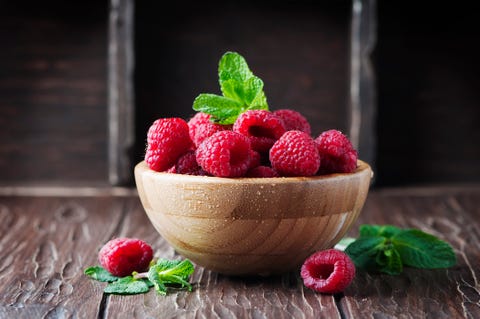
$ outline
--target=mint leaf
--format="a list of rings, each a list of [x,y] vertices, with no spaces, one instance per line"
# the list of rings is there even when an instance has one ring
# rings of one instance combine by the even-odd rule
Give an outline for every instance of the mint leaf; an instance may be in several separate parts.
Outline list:
[[[392,238],[392,242],[399,253],[404,264],[414,267],[421,268],[445,268],[450,267],[456,264],[456,256],[451,246],[447,243],[430,234],[428,234],[417,229],[407,229],[397,234]]]
[[[156,264],[151,267],[148,273],[148,278],[154,285],[156,291],[160,294],[165,295],[167,292],[167,285],[180,285],[181,288],[186,288],[191,292],[192,286],[188,281],[190,276],[194,271],[194,267],[192,263],[187,259],[181,261],[179,260],[175,260],[159,259]]]
[[[104,292],[112,294],[138,294],[148,292],[150,288],[150,286],[146,279],[136,279],[131,276],[127,276],[121,278],[116,281],[111,283],[105,287]]]
[[[94,267],[89,267],[84,270],[84,274],[98,281],[105,282],[113,282],[119,279],[120,278],[113,275],[101,266],[92,266]]]
[[[243,57],[239,54],[235,52],[226,52],[219,61],[218,73],[220,88],[223,96],[203,93],[196,98],[193,104],[194,111],[200,111],[211,115],[214,121],[221,124],[233,124],[238,116],[247,110],[252,110],[257,109],[268,110],[267,100],[263,90],[264,86],[263,81],[252,73]]]
[[[392,275],[396,275],[400,274],[403,270],[403,266],[400,254],[393,245],[389,244],[384,247],[383,251],[379,251],[376,257],[376,264],[379,271]]]
[[[395,226],[389,225],[361,225],[359,229],[360,237],[377,236],[382,236],[386,238],[390,238],[395,235],[401,232],[403,230]]]
[[[430,269],[435,268],[445,268],[450,267],[456,264],[456,257],[452,247],[447,243],[430,234],[428,234],[417,229],[403,229],[390,225],[361,225],[359,230],[360,234],[359,238],[352,242],[346,247],[345,251],[352,259],[357,267],[365,269],[369,271],[378,271],[392,275],[400,274],[405,266]]]
[[[243,108],[242,104],[239,102],[226,97],[221,96],[213,94],[204,93],[199,95],[194,101],[193,106],[194,110],[209,114],[212,116],[214,121],[220,124],[232,124],[241,112],[242,112]]]
[[[378,269],[376,262],[377,255],[383,251],[386,243],[386,239],[382,237],[366,237],[364,238],[360,238],[348,245],[344,252],[349,256],[357,267],[372,271],[377,271]]]

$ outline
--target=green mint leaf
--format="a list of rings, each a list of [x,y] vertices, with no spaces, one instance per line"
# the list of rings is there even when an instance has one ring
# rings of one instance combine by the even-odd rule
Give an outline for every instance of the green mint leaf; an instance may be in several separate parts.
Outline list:
[[[235,52],[226,52],[221,58],[219,62],[218,70],[218,74],[220,85],[222,88],[222,83],[231,79],[237,82],[242,83],[248,80],[254,76],[249,67],[245,59],[239,54]],[[222,90],[223,93],[223,87]]]
[[[113,275],[101,266],[92,266],[94,267],[89,267],[84,270],[84,274],[90,277],[95,280],[103,282],[113,282],[118,280],[120,278]]]
[[[211,115],[214,121],[221,124],[233,124],[238,116],[247,110],[252,110],[257,109],[268,110],[267,100],[263,90],[264,86],[263,81],[252,73],[243,57],[239,54],[235,52],[226,52],[220,60],[218,68],[218,73],[220,88],[223,96],[203,93],[196,98],[193,104],[193,110],[203,112]]]
[[[243,103],[246,109],[269,109],[263,91],[264,84],[262,80],[253,74],[244,58],[239,54],[235,52],[227,52],[222,57],[219,63],[218,73],[221,90],[223,95]]]
[[[403,269],[403,265],[399,253],[387,238],[380,236],[375,237],[362,237],[349,244],[346,249],[345,252],[350,256],[357,267],[365,269],[371,272],[383,272],[392,275],[396,275],[401,273]]]
[[[150,286],[147,279],[136,279],[131,276],[127,276],[119,279],[118,280],[107,285],[104,290],[105,293],[114,294],[137,294],[149,292]]]
[[[385,273],[392,275],[396,275],[400,274],[403,270],[403,264],[400,255],[393,245],[389,244],[384,247],[383,250],[378,252],[375,260],[379,271]]]
[[[209,114],[211,115],[214,121],[220,124],[233,124],[235,120],[242,111],[243,113],[243,107],[241,103],[230,98],[225,97],[213,94],[204,93],[199,95],[194,101],[193,106],[194,110]]]
[[[179,260],[175,260],[159,259],[156,264],[151,267],[148,273],[148,277],[150,281],[154,284],[155,290],[160,294],[165,295],[167,292],[167,285],[180,285],[181,288],[186,288],[191,292],[192,286],[188,281],[190,276],[194,271],[194,267],[192,263],[187,259],[181,261]]]
[[[387,240],[383,237],[366,237],[362,238],[359,238],[348,246],[345,250],[345,252],[352,260],[357,267],[372,271],[378,271],[377,256],[379,253],[383,253]]]
[[[410,266],[420,268],[447,268],[456,264],[456,257],[452,247],[447,243],[430,234],[428,234],[417,229],[407,229],[397,234],[392,238],[392,242],[399,253],[404,264]]]
[[[361,225],[359,229],[360,237],[369,237],[382,236],[386,238],[390,238],[395,235],[401,232],[403,230],[395,226],[389,225]]]

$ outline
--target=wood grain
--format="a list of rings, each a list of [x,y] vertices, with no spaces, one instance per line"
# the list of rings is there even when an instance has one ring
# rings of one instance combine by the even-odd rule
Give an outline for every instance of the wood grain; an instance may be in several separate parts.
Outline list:
[[[143,160],[135,166],[135,178],[139,196],[150,220],[159,233],[182,255],[202,266],[220,273],[238,275],[277,274],[295,269],[313,252],[333,247],[349,229],[361,211],[369,189],[372,172],[368,164],[359,160],[357,169],[353,173],[305,177],[251,178],[225,178],[164,173],[151,170]]]
[[[46,3],[0,2],[0,37],[2,44],[0,55],[0,182],[4,185],[37,183],[62,185],[66,182],[107,184],[107,144],[106,71],[107,7],[91,0],[70,5],[58,0],[53,0]]]
[[[131,296],[102,295],[104,284],[83,276],[84,267],[96,264],[96,252],[110,238],[121,236],[139,237],[151,243],[157,257],[180,258],[151,225],[137,196],[28,197],[16,196],[0,196],[0,318],[279,318],[480,318],[480,299],[478,278],[480,274],[480,223],[480,188],[449,189],[375,190],[369,194],[361,215],[348,235],[357,236],[357,226],[363,223],[390,223],[402,227],[418,227],[450,242],[457,253],[458,264],[450,269],[430,270],[406,269],[400,276],[375,275],[359,271],[352,284],[341,294],[332,296],[319,294],[304,288],[296,271],[281,276],[236,278],[222,275],[197,267],[191,279],[195,289],[191,292],[171,290],[166,297],[159,296],[152,290],[146,294]]]
[[[371,318],[377,317],[400,318],[478,318],[480,314],[480,298],[478,277],[480,273],[480,226],[478,222],[480,214],[479,206],[480,196],[478,192],[453,195],[445,194],[411,194],[407,196],[401,193],[389,195],[388,191],[372,193],[364,208],[365,214],[360,216],[358,223],[393,224],[402,227],[414,227],[433,234],[450,243],[456,251],[458,262],[456,266],[449,269],[429,270],[421,270],[406,268],[403,274],[398,276],[359,274],[352,285],[347,289],[346,296],[341,303],[344,308],[348,310],[352,317]]]

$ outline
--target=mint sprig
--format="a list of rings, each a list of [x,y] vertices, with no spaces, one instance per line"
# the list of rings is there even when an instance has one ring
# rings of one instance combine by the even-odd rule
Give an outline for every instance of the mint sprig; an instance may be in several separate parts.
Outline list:
[[[356,239],[346,238],[339,243],[338,247],[346,246],[345,251],[352,259],[357,267],[365,269],[369,271],[386,273],[392,275],[399,275],[403,270],[404,266],[426,269],[447,268],[456,265],[456,256],[452,247],[446,242],[432,235],[417,229],[403,229],[390,225],[361,225],[359,229],[360,236]]]
[[[175,288],[192,290],[192,286],[189,282],[190,275],[194,273],[194,265],[188,259],[182,260],[171,260],[161,258],[151,264],[148,272],[140,273],[134,272],[131,276],[119,277],[114,276],[101,266],[97,266],[89,267],[84,270],[84,274],[95,280],[103,282],[108,282],[108,285],[104,288],[104,292],[108,294],[120,294],[124,295],[145,293],[149,291],[152,286],[160,295],[166,295],[169,288]]]
[[[220,124],[233,124],[238,116],[247,110],[259,109],[268,110],[268,106],[265,94],[263,90],[264,84],[262,80],[251,72],[245,59],[239,54],[235,52],[226,52],[219,61],[218,72],[219,82],[222,96],[209,93],[202,93],[194,100],[193,109],[200,112],[206,113],[211,115],[212,120]]]

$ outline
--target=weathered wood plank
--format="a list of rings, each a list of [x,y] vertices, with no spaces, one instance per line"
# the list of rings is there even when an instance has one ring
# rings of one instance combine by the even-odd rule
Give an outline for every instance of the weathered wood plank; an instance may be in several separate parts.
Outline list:
[[[64,1],[53,0],[45,3],[35,2],[27,3],[1,1],[0,6],[0,38],[2,42],[0,53],[0,184],[4,185],[37,183],[58,185],[68,181],[83,184],[103,183],[108,186],[107,173],[107,78],[106,74],[107,40],[107,6],[95,1],[88,1],[66,5]]]
[[[96,318],[102,302],[102,286],[88,279],[82,274],[85,267],[96,263],[96,255],[100,245],[115,234],[120,226],[125,212],[122,200],[111,197],[101,198],[94,197],[87,198],[13,197],[0,197],[0,263],[0,318],[63,318],[67,317],[80,318]]]
[[[166,296],[159,296],[152,290],[147,294],[132,296],[103,295],[102,291],[105,284],[88,279],[83,273],[84,267],[97,264],[96,255],[101,245],[111,238],[125,236],[141,238],[152,244],[156,257],[179,258],[174,251],[157,233],[149,222],[137,196],[45,197],[0,196],[0,313],[0,318],[76,317],[81,318],[149,318],[153,317],[172,318],[176,317],[197,318],[357,318],[480,318],[480,299],[478,278],[480,269],[480,228],[477,220],[480,213],[480,189],[457,191],[444,191],[371,191],[357,225],[362,223],[393,224],[403,227],[416,227],[432,233],[450,242],[457,252],[458,265],[449,269],[431,270],[406,269],[400,276],[375,275],[359,271],[351,286],[342,294],[333,296],[319,294],[305,288],[296,272],[269,278],[237,278],[220,275],[198,267],[191,280],[194,286],[193,292],[172,291]],[[348,235],[357,236],[356,227]]]
[[[358,318],[372,318],[376,317],[391,318],[480,318],[480,298],[478,277],[480,270],[480,254],[478,250],[480,243],[480,226],[478,222],[480,195],[478,191],[472,193],[423,195],[413,194],[407,196],[396,193],[372,193],[357,224],[365,223],[392,224],[402,227],[413,227],[421,229],[447,241],[454,247],[458,258],[458,264],[450,269],[428,270],[419,270],[407,267],[400,276],[374,275],[359,272],[353,283],[347,290],[340,304],[347,317]]]

